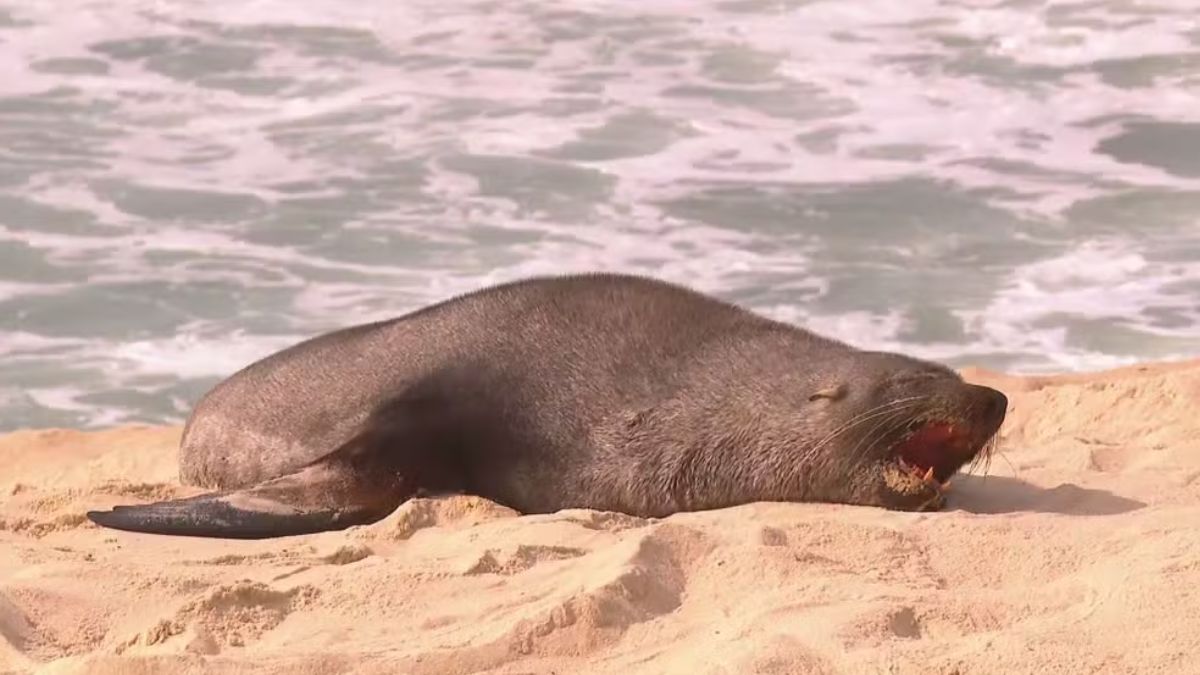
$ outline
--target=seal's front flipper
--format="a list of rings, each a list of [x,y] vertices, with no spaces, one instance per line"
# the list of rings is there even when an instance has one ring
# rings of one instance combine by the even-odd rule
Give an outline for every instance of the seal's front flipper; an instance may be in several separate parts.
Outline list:
[[[411,484],[385,463],[387,449],[359,438],[299,471],[243,489],[223,491],[183,499],[132,506],[117,506],[110,511],[90,511],[87,518],[102,526],[129,531],[188,536],[255,539],[312,533],[372,522],[386,516],[415,491]]]

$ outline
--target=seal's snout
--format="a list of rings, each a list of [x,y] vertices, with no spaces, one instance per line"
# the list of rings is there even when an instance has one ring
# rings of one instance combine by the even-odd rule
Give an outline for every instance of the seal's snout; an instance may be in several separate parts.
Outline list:
[[[1003,393],[992,388],[980,385],[970,385],[973,394],[981,401],[980,423],[992,432],[999,428],[1005,418],[1008,406],[1008,399]]]
[[[951,476],[967,463],[981,456],[989,456],[997,434],[1007,412],[1008,400],[1003,393],[989,387],[954,381],[941,391],[933,406],[912,416],[891,448],[895,469],[892,481],[897,483],[900,495],[915,492],[931,504],[939,503]]]

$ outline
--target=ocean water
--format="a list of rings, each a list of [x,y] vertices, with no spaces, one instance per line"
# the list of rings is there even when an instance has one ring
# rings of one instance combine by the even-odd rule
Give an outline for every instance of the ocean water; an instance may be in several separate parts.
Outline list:
[[[1200,354],[1200,15],[1195,0],[1034,2],[1028,1],[656,0],[652,2],[404,0],[0,0],[0,429],[179,421],[207,387],[258,357],[318,332],[398,314],[479,286],[530,275],[594,269],[649,273],[690,285],[864,347],[1017,371],[1078,370]]]

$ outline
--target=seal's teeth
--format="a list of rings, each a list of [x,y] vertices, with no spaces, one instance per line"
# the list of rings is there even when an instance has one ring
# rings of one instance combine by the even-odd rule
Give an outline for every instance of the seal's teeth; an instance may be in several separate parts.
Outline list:
[[[926,482],[933,482],[934,471],[931,466],[925,473],[922,478]]]
[[[951,481],[952,480],[948,479],[942,483],[940,487],[943,492],[950,490],[951,485]]]

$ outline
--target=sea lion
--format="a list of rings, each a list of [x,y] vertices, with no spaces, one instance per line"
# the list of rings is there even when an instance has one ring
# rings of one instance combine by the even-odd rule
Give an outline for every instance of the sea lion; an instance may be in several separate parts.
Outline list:
[[[986,454],[1005,415],[1008,400],[997,390],[967,383],[944,366],[892,353],[864,351],[664,281],[626,275],[588,274],[528,279],[475,291],[390,320],[343,329],[299,343],[250,365],[217,385],[196,406],[183,431],[180,459],[181,482],[220,490],[201,496],[87,513],[99,525],[131,531],[234,538],[263,538],[337,529],[378,520],[415,494],[471,493],[531,514],[581,507],[652,517],[759,501],[820,501],[910,510],[938,509],[944,504],[941,484],[966,463]]]

